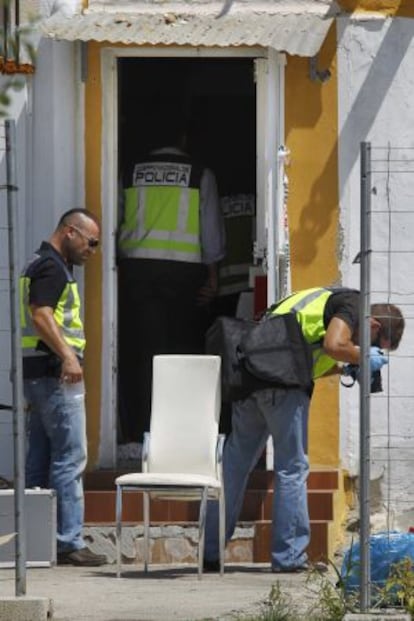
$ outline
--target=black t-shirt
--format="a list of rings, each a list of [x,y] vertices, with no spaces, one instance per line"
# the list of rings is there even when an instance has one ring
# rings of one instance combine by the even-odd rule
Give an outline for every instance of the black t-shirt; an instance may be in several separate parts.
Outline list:
[[[29,303],[38,306],[47,306],[55,309],[68,281],[67,275],[63,266],[63,257],[47,242],[42,242],[40,249],[36,251],[34,260],[26,267],[25,274],[30,278]],[[59,376],[61,364],[60,360],[43,341],[39,341],[37,348],[40,356],[33,356],[23,357],[23,375],[25,379],[47,376]],[[71,272],[70,265],[66,268]]]
[[[341,290],[331,295],[327,301],[324,312],[324,325],[326,329],[333,317],[338,317],[347,323],[353,333],[354,333],[359,323],[359,308],[360,292],[350,289],[348,290]]]
[[[29,303],[38,306],[48,306],[55,309],[65,287],[67,283],[67,277],[59,262],[64,261],[59,254],[48,242],[42,242],[40,249],[35,253],[40,255],[44,252],[51,253],[56,256],[57,260],[49,256],[43,257],[34,261],[28,268],[27,272],[31,279],[29,297]]]

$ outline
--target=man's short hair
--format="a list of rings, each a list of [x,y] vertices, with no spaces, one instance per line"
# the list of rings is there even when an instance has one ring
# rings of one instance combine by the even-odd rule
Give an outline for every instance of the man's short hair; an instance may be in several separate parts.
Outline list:
[[[405,326],[405,322],[401,310],[396,306],[392,304],[371,304],[371,316],[381,323],[380,336],[389,341],[390,341],[390,349],[394,350],[398,348]]]
[[[64,213],[61,217],[56,228],[60,228],[69,224],[73,224],[76,219],[76,215],[82,215],[86,217],[94,222],[100,227],[99,221],[95,214],[84,208],[77,207],[69,210]]]

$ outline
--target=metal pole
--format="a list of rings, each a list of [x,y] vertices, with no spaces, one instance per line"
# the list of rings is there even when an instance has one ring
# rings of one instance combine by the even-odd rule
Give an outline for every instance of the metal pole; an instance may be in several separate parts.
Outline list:
[[[360,368],[360,604],[361,612],[365,612],[370,608],[371,602],[370,547],[370,386],[371,380],[369,355],[371,342],[370,333],[370,271],[371,249],[371,143],[361,142],[361,250],[360,273],[361,289],[359,326],[360,324],[359,344],[361,349]]]
[[[25,482],[24,466],[25,460],[25,428],[24,421],[22,365],[19,296],[18,241],[16,166],[16,147],[15,124],[14,120],[5,120],[6,149],[7,191],[8,224],[9,236],[10,307],[11,323],[11,373],[13,400],[14,469],[14,484],[15,528],[16,532],[15,543],[15,595],[20,596],[26,594],[26,540],[24,500]]]

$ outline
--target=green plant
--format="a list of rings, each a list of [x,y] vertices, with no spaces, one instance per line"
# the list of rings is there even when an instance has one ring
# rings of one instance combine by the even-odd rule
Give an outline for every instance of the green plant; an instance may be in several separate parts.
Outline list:
[[[407,612],[409,612],[414,619],[414,573],[413,560],[409,558],[405,558],[391,566],[389,576],[386,581],[384,587],[378,590],[378,603],[379,607],[396,606],[403,608]]]
[[[262,605],[259,612],[254,615],[239,615],[235,617],[236,621],[342,621],[346,613],[359,613],[359,591],[347,589],[347,575],[351,570],[350,563],[344,577],[331,561],[330,566],[334,570],[325,575],[315,571],[310,573],[306,583],[306,587],[310,593],[309,600],[313,602],[304,613],[299,613],[295,607],[289,595],[283,592],[281,582],[277,582],[273,585],[268,597]],[[399,607],[410,613],[414,621],[414,575],[412,559],[407,558],[391,566],[389,576],[383,588],[373,589],[373,598],[376,602],[375,608]]]
[[[344,579],[333,562],[328,562],[333,570],[333,574],[323,574],[316,572],[311,573],[308,580],[308,587],[313,593],[313,599],[316,603],[311,606],[307,616],[307,621],[341,621],[344,617],[346,613],[358,611],[358,602],[357,595],[353,593],[349,593],[346,588],[346,575]]]
[[[253,616],[238,616],[236,621],[341,621],[347,612],[358,612],[358,598],[356,593],[349,593],[346,588],[346,576],[344,580],[335,565],[331,562],[330,564],[333,570],[329,575],[314,571],[309,574],[306,583],[306,587],[309,592],[308,600],[312,602],[305,611],[298,612],[289,596],[283,592],[281,584],[277,582],[272,588],[268,598],[262,605],[260,612]]]
[[[254,616],[248,616],[238,617],[238,621],[299,621],[300,618],[292,605],[292,602],[290,597],[282,592],[281,586],[279,582],[276,582],[272,587],[269,595],[265,602],[262,604],[260,612]]]

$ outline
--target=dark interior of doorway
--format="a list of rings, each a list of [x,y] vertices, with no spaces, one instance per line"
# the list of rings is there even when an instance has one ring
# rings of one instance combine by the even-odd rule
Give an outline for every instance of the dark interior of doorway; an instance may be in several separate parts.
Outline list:
[[[220,196],[256,193],[256,92],[254,80],[254,61],[250,58],[124,58],[118,61],[118,88],[119,98],[118,138],[119,146],[118,159],[120,184],[125,188],[131,185],[134,164],[145,159],[149,151],[156,145],[153,140],[157,137],[158,112],[165,102],[171,102],[172,106],[183,108],[187,126],[188,150],[193,158],[214,171],[217,181]],[[118,394],[118,412],[122,406]]]
[[[256,176],[256,104],[253,59],[214,59],[149,59],[126,58],[119,61],[119,171],[124,187],[130,184],[134,162],[144,159],[152,147],[157,125],[157,111],[164,101],[177,101],[184,107],[188,125],[188,141],[190,154],[204,164],[212,168],[216,175],[220,194],[255,192]]]

